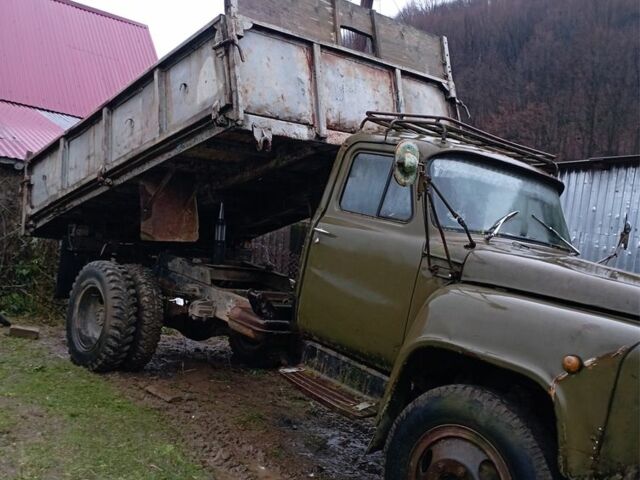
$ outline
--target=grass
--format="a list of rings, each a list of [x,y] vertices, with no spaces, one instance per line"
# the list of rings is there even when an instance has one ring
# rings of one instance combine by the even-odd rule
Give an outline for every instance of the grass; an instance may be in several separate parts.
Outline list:
[[[211,477],[186,456],[182,447],[173,440],[176,436],[157,413],[128,401],[110,386],[103,378],[73,365],[69,361],[53,357],[32,341],[0,336],[0,453],[0,478],[8,480],[90,480],[203,479]]]

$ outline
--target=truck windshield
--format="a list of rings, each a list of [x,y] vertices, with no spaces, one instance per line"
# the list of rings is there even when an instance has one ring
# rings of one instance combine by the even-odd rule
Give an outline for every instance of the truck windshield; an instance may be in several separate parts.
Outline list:
[[[532,217],[534,215],[553,228],[566,239],[570,237],[561,207],[559,193],[552,185],[538,179],[533,175],[491,162],[486,162],[476,158],[447,156],[433,159],[430,166],[430,174],[434,182],[455,211],[461,215],[472,232],[487,233],[494,223],[503,216],[517,210],[518,214],[502,225],[498,235],[567,248],[555,235]],[[435,200],[435,207],[443,228],[461,230],[460,226],[442,202]]]

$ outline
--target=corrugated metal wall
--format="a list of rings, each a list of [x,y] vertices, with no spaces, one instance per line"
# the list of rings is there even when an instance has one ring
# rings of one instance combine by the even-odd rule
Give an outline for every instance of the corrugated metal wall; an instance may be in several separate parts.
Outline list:
[[[599,261],[613,252],[618,242],[619,234],[624,225],[625,213],[632,227],[628,249],[620,251],[618,257],[610,260],[607,265],[640,274],[640,157],[634,156],[622,161],[614,159],[601,159],[561,164],[560,178],[567,187],[561,198],[568,224],[572,243],[582,252],[582,258],[594,261]]]

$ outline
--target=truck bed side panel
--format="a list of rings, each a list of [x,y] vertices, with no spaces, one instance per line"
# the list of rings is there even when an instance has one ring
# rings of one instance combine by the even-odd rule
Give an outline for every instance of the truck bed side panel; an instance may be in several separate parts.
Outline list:
[[[97,110],[37,154],[28,163],[25,173],[31,191],[26,197],[24,230],[58,239],[78,217],[90,222],[94,218],[81,212],[86,204],[92,213],[110,208],[116,195],[120,205],[138,205],[137,185],[143,173],[172,161],[170,169],[205,172],[196,179],[209,189],[228,189],[224,175],[234,184],[250,180],[256,157],[255,143],[280,138],[281,152],[294,152],[307,158],[325,154],[357,129],[368,110],[416,112],[453,117],[456,110],[453,84],[442,62],[444,41],[427,33],[419,32],[369,12],[365,17],[361,8],[343,1],[303,0],[291,2],[291,10],[275,9],[288,23],[284,27],[256,20],[272,1],[241,0],[238,7],[245,15],[235,16],[233,8],[210,23]],[[370,36],[376,45],[373,54],[356,51],[334,43],[335,27],[350,28]],[[242,165],[242,178],[236,180],[226,165]],[[136,218],[123,219],[127,231],[132,232]],[[115,191],[111,199],[102,204],[97,198]],[[327,15],[336,4],[338,21]],[[392,47],[406,33],[408,43]],[[287,168],[288,162],[273,162],[274,168]],[[309,164],[309,173],[318,178],[314,163]],[[305,169],[303,157],[297,168],[300,173]],[[328,37],[316,35],[321,25]],[[420,48],[412,44],[413,40],[423,42]],[[301,15],[309,17],[299,22],[294,19]],[[421,65],[410,63],[420,57]],[[267,172],[257,169],[256,176]],[[425,61],[439,68],[425,66]]]

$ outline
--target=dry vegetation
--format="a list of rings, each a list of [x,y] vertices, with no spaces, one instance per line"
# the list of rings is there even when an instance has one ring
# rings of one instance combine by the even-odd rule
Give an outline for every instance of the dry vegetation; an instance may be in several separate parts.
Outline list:
[[[0,312],[10,316],[21,315],[34,315],[45,320],[59,319],[61,307],[52,300],[58,249],[57,242],[30,238],[21,236],[20,223],[20,188],[21,173],[3,165],[0,168]]]
[[[638,153],[640,149],[640,5],[636,0],[455,0],[450,2],[419,0],[400,13],[403,20],[419,28],[448,37],[452,57],[454,77],[460,98],[468,105],[475,125],[511,139],[559,154],[561,159],[576,159],[594,156]]]

